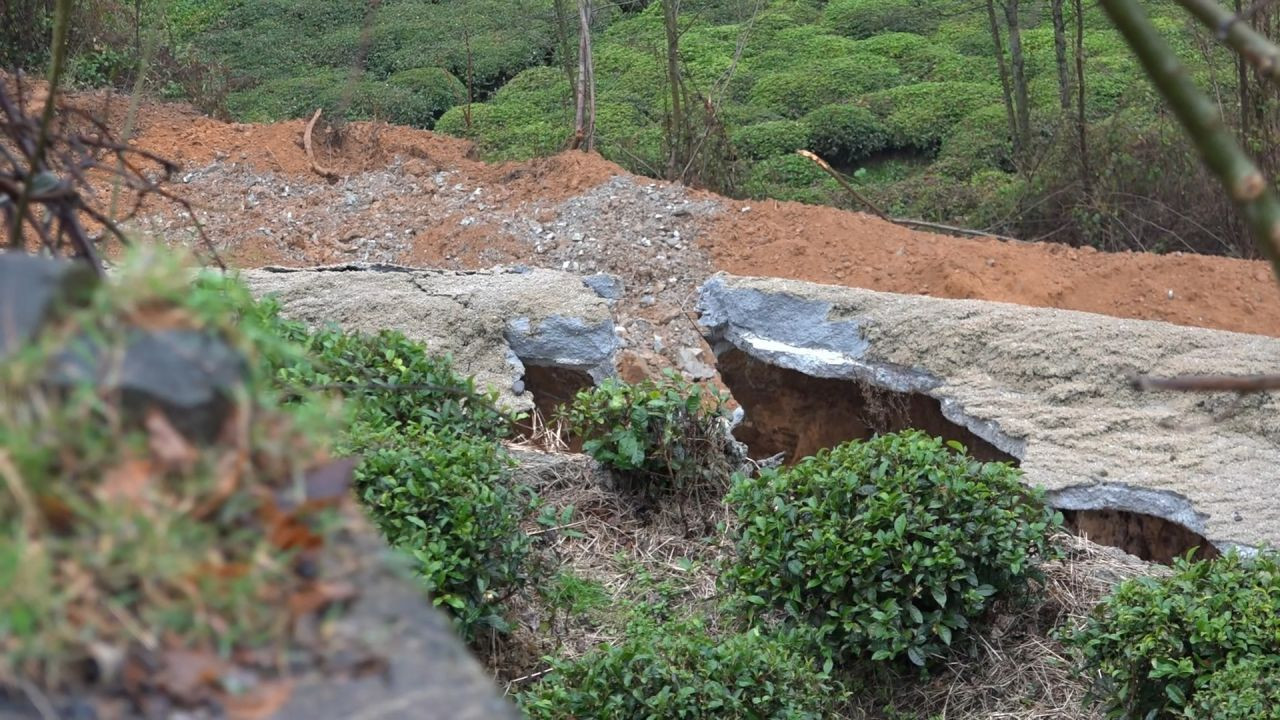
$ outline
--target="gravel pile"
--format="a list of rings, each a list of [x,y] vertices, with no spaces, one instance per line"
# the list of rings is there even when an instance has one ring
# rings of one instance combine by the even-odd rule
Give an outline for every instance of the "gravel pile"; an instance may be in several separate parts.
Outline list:
[[[351,261],[424,265],[455,269],[482,269],[499,265],[521,264],[588,275],[606,273],[620,277],[623,288],[615,302],[625,375],[651,375],[664,367],[679,367],[689,379],[712,379],[711,355],[694,321],[696,287],[715,270],[696,240],[709,221],[725,211],[719,201],[697,197],[686,188],[622,174],[559,203],[538,197],[515,197],[502,185],[485,184],[457,170],[446,170],[420,158],[393,161],[384,168],[329,181],[319,176],[278,173],[223,159],[184,174],[186,194],[198,203],[200,221],[220,252],[231,252],[242,264],[309,265]],[[186,216],[169,208],[141,220],[139,230],[173,242],[191,242],[195,234]]]

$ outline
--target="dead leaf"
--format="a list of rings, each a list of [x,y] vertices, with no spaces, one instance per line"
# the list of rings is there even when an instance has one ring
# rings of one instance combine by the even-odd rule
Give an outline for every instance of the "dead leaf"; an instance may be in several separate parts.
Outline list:
[[[278,680],[260,683],[248,692],[240,694],[222,694],[219,700],[229,720],[260,720],[273,717],[288,701],[292,696],[294,685],[293,680]]]
[[[336,603],[343,602],[353,599],[357,594],[355,587],[348,583],[329,581],[317,581],[309,584],[291,595],[288,601],[289,609],[292,617],[297,618],[318,612]]]
[[[155,458],[165,470],[188,473],[192,471],[198,458],[198,452],[173,426],[163,411],[153,406],[147,409],[144,425],[149,434],[149,446]]]
[[[137,504],[142,501],[149,483],[154,474],[151,462],[145,459],[130,459],[107,471],[97,489],[97,493],[100,500],[107,503],[118,503]]]
[[[206,699],[228,669],[227,663],[211,652],[182,650],[168,650],[162,652],[160,659],[161,668],[155,679],[157,686],[175,700],[188,705],[196,704]]]

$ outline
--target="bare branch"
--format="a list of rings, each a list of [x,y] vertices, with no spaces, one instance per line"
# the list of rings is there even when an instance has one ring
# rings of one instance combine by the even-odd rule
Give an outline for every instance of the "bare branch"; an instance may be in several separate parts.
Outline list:
[[[1103,9],[1129,44],[1156,88],[1173,110],[1175,115],[1197,148],[1206,165],[1217,176],[1249,227],[1255,243],[1272,264],[1274,273],[1280,278],[1280,198],[1254,162],[1239,145],[1224,123],[1214,103],[1196,87],[1182,63],[1135,0],[1102,0]],[[1209,0],[1180,0],[1190,9]]]
[[[1280,375],[1255,375],[1237,376],[1215,375],[1193,375],[1163,378],[1146,375],[1133,375],[1128,379],[1136,389],[1147,391],[1161,390],[1191,392],[1219,392],[1250,393],[1267,392],[1280,390]]]

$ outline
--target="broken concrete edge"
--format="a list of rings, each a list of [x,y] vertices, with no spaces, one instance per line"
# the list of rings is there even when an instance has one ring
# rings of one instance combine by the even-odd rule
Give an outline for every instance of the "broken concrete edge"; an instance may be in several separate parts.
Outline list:
[[[699,307],[704,334],[718,358],[733,348],[760,362],[819,378],[847,380],[898,393],[919,393],[937,400],[944,417],[1022,463],[1028,457],[1028,437],[1006,433],[996,420],[972,415],[951,394],[955,389],[948,381],[921,367],[891,363],[876,359],[880,353],[872,350],[863,318],[838,311],[831,299],[835,293],[847,291],[876,295],[890,295],[823,286],[812,298],[802,294],[805,284],[736,277],[719,272],[700,288]],[[1117,510],[1153,516],[1181,526],[1206,538],[1218,551],[1236,550],[1245,555],[1256,554],[1260,545],[1237,541],[1219,527],[1210,528],[1209,515],[1198,511],[1190,498],[1166,489],[1153,489],[1121,482],[1095,481],[1084,484],[1046,488],[1046,501],[1057,509],[1082,511]],[[932,299],[936,303],[962,302]]]
[[[955,400],[935,393],[944,381],[927,372],[899,365],[871,360],[866,356],[871,344],[864,338],[860,324],[854,320],[830,321],[832,304],[788,294],[767,294],[751,288],[729,288],[722,273],[711,277],[702,287],[699,300],[700,322],[709,343],[717,356],[733,346],[760,361],[815,377],[856,381],[895,392],[924,394],[939,400],[945,417],[1010,455],[1022,460],[1026,451],[1026,440],[1005,434],[996,422],[971,415]]]
[[[537,405],[531,397],[537,390],[528,379],[529,367],[571,371],[581,376],[584,384],[596,384],[617,374],[616,355],[620,346],[611,309],[623,292],[621,279],[609,275],[577,276],[550,270],[515,266],[473,271],[460,271],[379,263],[346,263],[312,267],[265,267],[238,273],[248,282],[256,295],[276,294],[283,302],[286,316],[294,314],[298,291],[304,293],[308,280],[294,288],[291,302],[269,281],[263,286],[265,278],[293,275],[319,278],[351,273],[353,289],[361,282],[370,283],[369,293],[381,292],[368,278],[400,275],[407,283],[427,296],[455,302],[480,325],[492,327],[493,337],[486,332],[481,335],[495,345],[486,364],[466,370],[483,389],[495,388],[502,405],[515,412],[529,411]],[[343,317],[349,321],[358,316],[357,328],[368,332],[377,329],[397,330],[432,347],[450,347],[451,326],[391,319],[395,313],[359,310],[339,301],[329,308],[314,307],[303,313],[310,326]],[[527,289],[512,296],[509,291],[498,290],[509,302],[480,301],[484,293],[459,292],[457,281],[476,280],[476,288],[482,288],[486,278],[510,278],[528,276],[530,283],[559,283],[562,292],[543,294]],[[577,298],[558,308],[552,298]],[[411,296],[400,301],[412,305]]]
[[[1116,510],[1156,516],[1182,526],[1202,536],[1207,534],[1206,520],[1209,516],[1196,510],[1190,499],[1176,492],[1137,487],[1122,483],[1106,482],[1093,482],[1046,492],[1046,500],[1052,506],[1060,510],[1081,511]],[[1211,542],[1219,551],[1225,552],[1233,548],[1246,556],[1255,555],[1259,548],[1225,539],[1216,539]]]

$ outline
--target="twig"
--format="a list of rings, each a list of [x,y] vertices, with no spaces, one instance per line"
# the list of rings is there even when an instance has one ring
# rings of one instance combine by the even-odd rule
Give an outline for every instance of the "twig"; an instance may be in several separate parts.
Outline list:
[[[29,169],[23,180],[22,191],[16,202],[16,220],[11,230],[10,247],[16,250],[22,246],[22,218],[26,216],[34,181],[43,169],[45,153],[49,146],[57,93],[65,62],[68,29],[72,4],[70,0],[60,0],[56,3],[51,46],[52,53],[48,92],[39,127],[39,131],[34,150],[30,155]]]
[[[1130,382],[1136,389],[1148,391],[1159,390],[1198,392],[1222,392],[1251,393],[1275,391],[1280,390],[1280,375],[1257,375],[1237,376],[1215,375],[1192,375],[1163,378],[1144,375],[1134,375],[1129,378]]]
[[[531,536],[535,536],[555,531],[567,529],[583,525],[589,522],[588,520],[580,520],[569,524],[546,528],[528,532],[527,535]]]
[[[810,160],[816,164],[829,175],[848,192],[860,202],[869,208],[876,215],[887,222],[893,222],[885,212],[860,193],[838,173],[824,160],[814,153],[807,150],[796,150],[797,154]]]
[[[317,161],[314,154],[312,136],[314,127],[321,115],[322,109],[318,108],[306,126],[304,133],[304,148],[312,170],[323,177],[335,180],[339,178],[338,174],[321,166]]]
[[[981,237],[991,237],[1012,242],[1022,242],[1014,238],[981,230],[969,229],[943,224],[911,219],[891,217],[859,192],[824,160],[811,151],[798,149],[797,154],[810,160],[816,164],[833,178],[848,192],[881,219],[900,226],[925,228]]]
[[[1000,235],[989,231],[964,228],[944,224],[905,218],[888,218],[889,222],[905,226],[925,228],[978,237],[990,237],[1009,242],[1020,243],[1024,241],[1012,237]]]
[[[1227,128],[1213,102],[1195,86],[1185,68],[1135,0],[1101,0],[1103,9],[1129,44],[1158,91],[1169,105],[1198,150],[1205,163],[1218,178],[1250,228],[1256,245],[1269,260],[1276,275],[1280,279],[1280,200],[1254,162],[1241,148]],[[1205,0],[1181,0],[1194,14]]]

